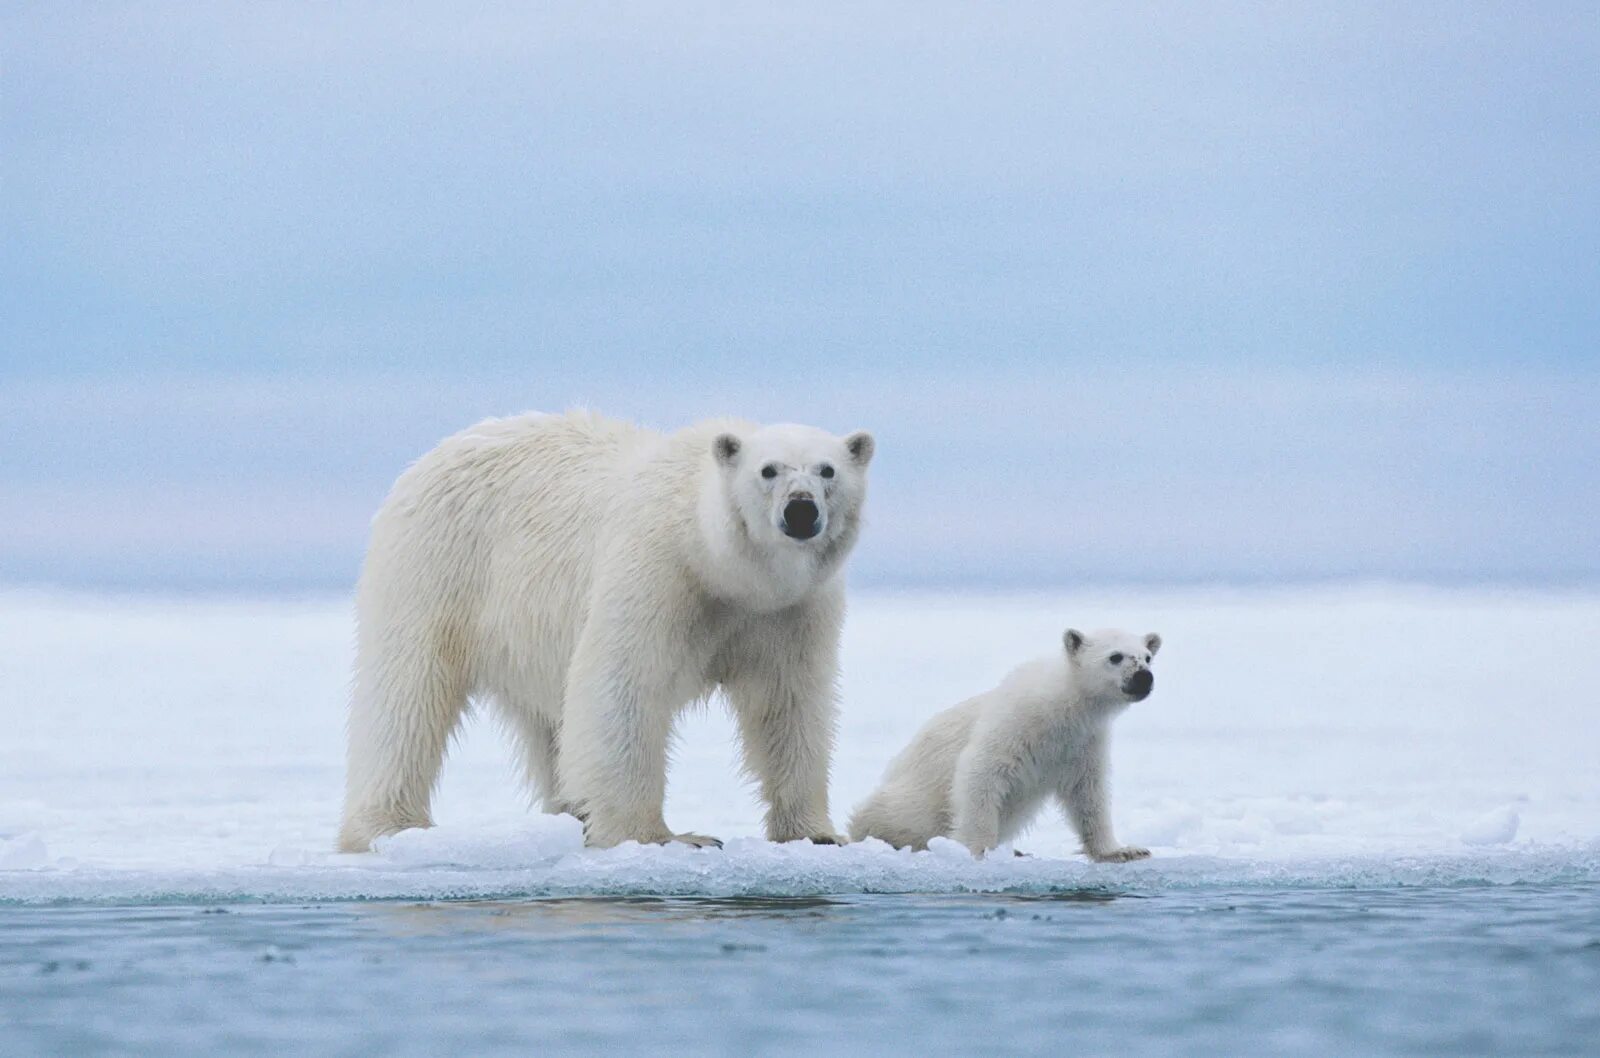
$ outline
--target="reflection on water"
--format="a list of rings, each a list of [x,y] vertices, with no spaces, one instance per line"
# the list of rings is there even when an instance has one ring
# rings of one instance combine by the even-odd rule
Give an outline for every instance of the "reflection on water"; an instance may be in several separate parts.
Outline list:
[[[0,908],[0,1054],[156,1051],[164,1055],[282,1053],[482,1054],[614,1050],[704,1054],[989,1052],[1235,1053],[1244,1039],[1253,1050],[1292,1054],[1583,1053],[1600,1031],[1600,886],[1580,885],[1317,891],[1260,890],[1126,894],[1097,890],[1005,895],[687,898],[614,897],[296,906]]]
[[[1070,904],[1097,905],[1144,897],[1098,889],[1075,889],[1049,893],[942,895],[878,899],[814,896],[651,897],[647,896],[607,896],[362,904],[353,906],[398,932],[442,934],[477,931],[518,931],[530,934],[562,934],[581,928],[621,927],[625,928],[759,920],[795,923],[807,920],[841,920],[860,915],[867,906],[879,923],[905,917],[920,919],[932,907],[954,914],[969,909],[988,917],[1005,917],[1007,904],[1035,905]]]
[[[634,896],[572,897],[358,905],[379,918],[391,917],[397,926],[432,932],[451,932],[463,930],[521,930],[531,932],[558,932],[581,926],[627,926],[666,922],[691,922],[733,919],[778,919],[819,918],[848,905],[839,900],[820,896],[780,897],[743,896],[739,897],[689,898]]]
[[[1129,899],[1135,900],[1144,898],[1139,894],[1115,892],[1103,889],[1075,889],[1044,893],[1002,894],[1001,899],[1019,903],[1066,903],[1107,904],[1118,900]]]

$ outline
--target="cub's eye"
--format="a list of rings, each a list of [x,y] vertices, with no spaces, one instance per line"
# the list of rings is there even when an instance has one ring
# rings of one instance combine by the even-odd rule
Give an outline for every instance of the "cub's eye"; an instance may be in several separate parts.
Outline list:
[[[1116,665],[1121,664],[1124,659],[1124,655],[1121,653],[1112,653],[1108,658],[1109,663]]]
[[[835,475],[835,471],[833,466],[824,463],[819,471],[820,476],[825,479],[832,479]]]
[[[1151,662],[1152,656],[1147,653],[1144,657],[1144,662],[1147,664]]]
[[[778,467],[774,464],[768,464],[762,468],[761,473],[762,478],[769,480],[775,478],[778,472]]]

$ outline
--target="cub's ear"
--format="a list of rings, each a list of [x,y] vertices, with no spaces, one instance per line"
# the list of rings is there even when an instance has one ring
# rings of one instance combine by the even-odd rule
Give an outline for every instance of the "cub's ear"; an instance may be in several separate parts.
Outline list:
[[[845,438],[844,444],[852,460],[857,466],[864,467],[870,462],[875,450],[875,442],[871,434],[865,431],[856,431]]]
[[[735,465],[742,448],[742,442],[734,435],[730,433],[724,433],[719,435],[714,439],[712,447],[716,461],[725,468],[730,468]]]
[[[1162,638],[1159,634],[1151,633],[1145,636],[1144,641],[1147,648],[1151,655],[1158,653],[1162,644]]]
[[[1085,635],[1077,629],[1068,628],[1063,635],[1063,643],[1069,656],[1074,656],[1083,648],[1085,641]]]

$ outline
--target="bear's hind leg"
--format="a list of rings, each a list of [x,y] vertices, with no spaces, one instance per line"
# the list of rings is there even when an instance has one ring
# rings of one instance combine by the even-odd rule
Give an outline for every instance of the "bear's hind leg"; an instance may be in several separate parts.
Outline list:
[[[358,649],[357,672],[349,719],[346,799],[338,846],[342,852],[367,852],[375,838],[407,829],[432,826],[430,802],[451,736],[466,708],[466,683],[457,652],[398,644],[377,650],[365,642]]]
[[[513,736],[520,754],[524,779],[532,792],[537,794],[543,812],[547,814],[570,814],[583,818],[577,808],[561,795],[559,781],[559,746],[560,730],[557,722],[541,715],[527,702],[502,698],[500,711],[506,727]]]

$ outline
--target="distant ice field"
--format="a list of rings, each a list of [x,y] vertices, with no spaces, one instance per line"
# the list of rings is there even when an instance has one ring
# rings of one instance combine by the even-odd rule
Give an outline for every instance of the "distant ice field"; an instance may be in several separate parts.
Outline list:
[[[144,904],[610,895],[745,897],[877,893],[1124,891],[1595,883],[1600,880],[1600,650],[1600,593],[1462,591],[1376,586],[1320,589],[1138,591],[1019,596],[856,594],[844,638],[841,728],[833,782],[834,820],[840,827],[891,758],[930,714],[993,684],[1012,664],[1056,647],[1063,627],[1119,626],[1163,634],[1155,693],[1115,724],[1113,813],[1120,839],[1152,847],[1153,860],[1119,867],[1087,864],[1062,820],[1049,813],[1016,845],[1032,857],[973,860],[951,845],[912,855],[872,842],[836,849],[760,841],[760,805],[739,772],[731,725],[719,703],[684,717],[670,781],[668,824],[726,838],[723,851],[653,846],[584,851],[576,821],[530,812],[510,750],[486,710],[471,717],[446,767],[432,830],[397,834],[368,856],[332,852],[342,786],[343,722],[353,632],[349,600],[195,600],[0,592],[0,904]]]

